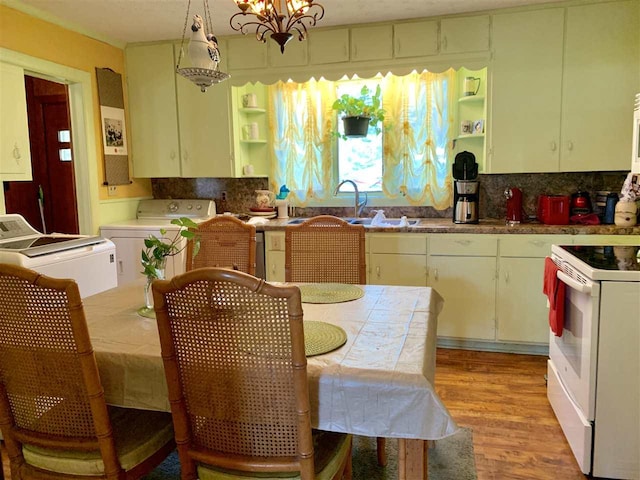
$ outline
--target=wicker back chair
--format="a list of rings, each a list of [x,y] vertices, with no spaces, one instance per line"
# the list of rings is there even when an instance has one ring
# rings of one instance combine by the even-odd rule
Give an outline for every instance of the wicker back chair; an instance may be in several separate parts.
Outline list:
[[[71,280],[50,278],[19,266],[0,264],[0,425],[10,463],[12,479],[138,479],[153,470],[175,447],[170,415],[166,413],[107,407],[89,335],[77,283]]]
[[[366,284],[365,230],[363,225],[352,225],[337,217],[326,215],[321,215],[309,219],[298,225],[288,225],[285,229],[285,281],[290,282],[300,282]]]
[[[153,286],[154,301],[183,480],[219,478],[215,471],[225,469],[226,478],[262,476],[270,472],[298,472],[302,480],[314,479],[319,470],[328,479],[351,478],[351,436],[326,431],[312,435],[300,291],[296,286],[275,286],[241,272],[217,268],[206,268],[184,273],[168,281],[154,281]]]
[[[256,267],[256,230],[254,225],[247,224],[232,216],[217,216],[199,224],[197,231],[200,237],[200,249],[197,255],[193,257],[193,242],[188,242],[186,257],[186,272],[196,268],[214,267],[230,268],[254,275]]]

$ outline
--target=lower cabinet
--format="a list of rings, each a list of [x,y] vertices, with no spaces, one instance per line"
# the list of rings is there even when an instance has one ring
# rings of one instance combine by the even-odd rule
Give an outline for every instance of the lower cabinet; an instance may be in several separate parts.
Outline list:
[[[425,286],[427,282],[427,234],[397,233],[373,233],[367,235],[368,248],[369,252],[367,265],[367,280],[369,284],[392,285]]]
[[[548,344],[549,337],[547,297],[542,293],[545,257],[550,256],[552,244],[572,244],[572,238],[568,235],[505,235],[499,239],[498,275],[496,315],[497,341],[532,344]]]
[[[443,309],[438,319],[438,337],[448,342],[471,344],[482,349],[541,353],[548,344],[549,334],[547,298],[542,292],[545,257],[551,256],[551,245],[612,245],[639,244],[639,236],[625,235],[463,234],[373,233],[366,234],[367,245],[367,284],[421,286],[428,285],[436,290],[445,300]],[[267,281],[284,281],[285,245],[284,232],[265,232]]]
[[[282,231],[269,231],[265,233],[265,266],[266,280],[270,282],[285,282],[285,233]]]
[[[428,262],[429,266],[428,285],[436,290],[445,300],[443,309],[438,319],[438,337],[447,337],[468,340],[495,340],[496,263],[497,245],[498,241],[494,236],[443,234],[429,236]]]

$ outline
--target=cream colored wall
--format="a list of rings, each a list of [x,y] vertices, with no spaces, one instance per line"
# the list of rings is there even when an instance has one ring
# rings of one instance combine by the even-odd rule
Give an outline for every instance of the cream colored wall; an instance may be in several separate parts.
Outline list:
[[[91,95],[93,106],[94,144],[86,147],[95,150],[93,157],[97,159],[97,181],[90,188],[97,191],[101,207],[111,211],[109,206],[104,204],[113,201],[121,203],[123,199],[136,199],[151,196],[151,185],[149,179],[134,179],[132,184],[117,187],[115,196],[108,197],[107,187],[102,186],[105,178],[101,137],[101,122],[95,68],[109,68],[125,76],[124,50],[36,18],[0,4],[0,47],[26,55],[87,72],[91,79]],[[126,82],[122,82],[125,93],[125,105],[127,104],[126,93]],[[94,223],[100,224],[100,218],[95,218]]]

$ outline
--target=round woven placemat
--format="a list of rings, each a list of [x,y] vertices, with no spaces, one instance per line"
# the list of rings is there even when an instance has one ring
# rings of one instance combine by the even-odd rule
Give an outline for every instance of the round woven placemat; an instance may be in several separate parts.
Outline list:
[[[314,284],[308,284],[300,285],[301,297],[303,303],[314,303],[318,304],[331,303],[338,303],[350,301],[358,299],[364,295],[364,291],[358,285],[335,283],[316,283]]]
[[[342,346],[347,341],[347,334],[341,327],[321,321],[304,321],[304,329],[305,353],[307,357],[318,355],[332,351]]]

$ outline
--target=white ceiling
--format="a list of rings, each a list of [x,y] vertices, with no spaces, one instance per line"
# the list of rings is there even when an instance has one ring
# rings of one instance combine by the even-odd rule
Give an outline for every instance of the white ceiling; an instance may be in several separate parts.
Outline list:
[[[127,43],[181,38],[189,0],[0,0],[4,4],[56,23],[117,45],[123,45]],[[318,0],[325,8],[325,15],[317,26],[330,26],[363,23],[472,12],[525,5],[557,2],[562,0]],[[213,18],[213,30],[216,35],[235,34],[229,24],[230,17],[239,11],[233,0],[208,0],[209,9]],[[191,0],[190,13],[202,13],[204,0]]]

